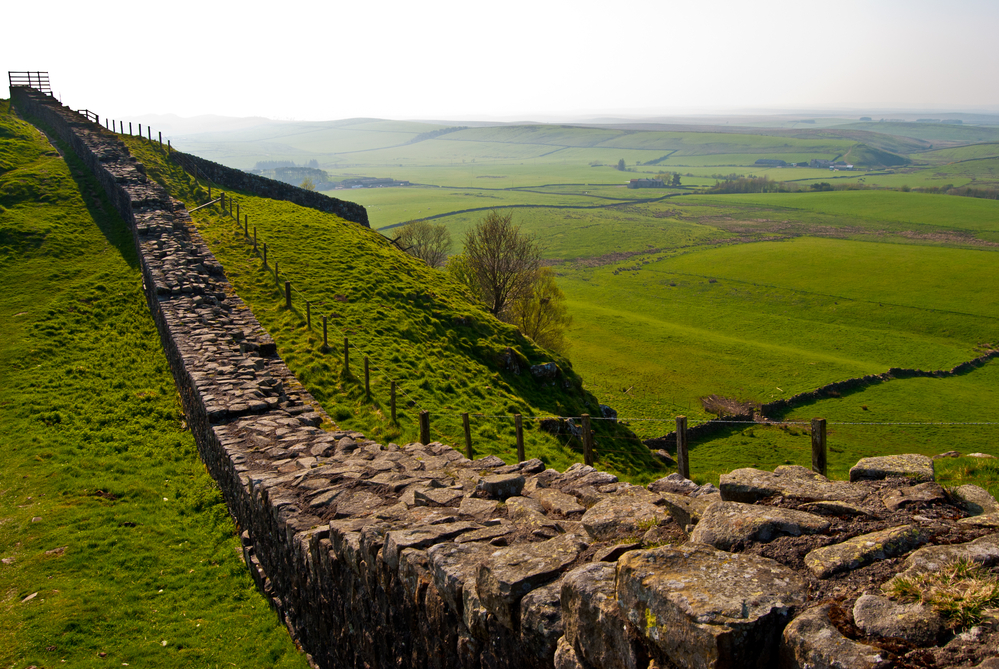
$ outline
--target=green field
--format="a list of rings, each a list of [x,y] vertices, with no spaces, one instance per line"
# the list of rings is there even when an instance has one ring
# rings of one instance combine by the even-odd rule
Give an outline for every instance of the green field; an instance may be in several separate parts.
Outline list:
[[[359,175],[402,178],[426,186],[331,192],[367,205],[373,225],[391,237],[394,225],[427,216],[449,228],[458,252],[462,235],[492,207],[507,207],[519,224],[542,240],[575,315],[570,356],[589,390],[634,420],[629,426],[644,437],[665,433],[678,412],[706,420],[700,399],[714,393],[749,401],[767,401],[861,374],[879,373],[894,365],[944,369],[978,354],[980,345],[997,344],[994,252],[999,246],[999,203],[993,200],[881,190],[753,195],[705,195],[697,192],[725,175],[756,175],[806,186],[821,182],[897,188],[996,185],[996,128],[916,123],[849,123],[826,127],[691,128],[689,132],[546,125],[475,127],[400,147],[372,141],[367,151],[356,151],[366,121],[337,128],[343,140],[315,141],[313,155],[334,178]],[[945,402],[929,413],[942,422],[994,411],[991,394],[967,390],[983,373],[953,379],[905,381],[863,391],[882,394],[867,404],[906,415],[927,387],[940,387],[957,397],[976,398],[960,411]],[[783,431],[760,430],[782,436],[781,447],[752,453],[735,433],[696,446],[695,474],[708,477],[742,463],[782,464],[781,448],[808,442]],[[891,152],[910,162],[885,169],[770,168],[754,164],[758,158],[780,158],[787,162],[877,156],[876,150]],[[905,448],[885,429],[834,427],[843,454],[835,468],[879,448]],[[684,188],[654,203],[644,199],[671,191],[630,191],[619,184],[663,171],[680,171]],[[948,432],[938,432],[928,441],[913,437],[920,451],[931,452]],[[379,131],[414,131],[413,127],[381,123]],[[243,131],[241,150],[253,148],[252,131]],[[988,450],[986,437],[973,437],[974,450]],[[615,170],[618,159],[625,159],[629,172]],[[280,140],[275,133],[267,138],[272,149]],[[221,134],[217,146],[231,146]]]
[[[308,664],[248,575],[233,525],[218,490],[200,462],[191,433],[185,425],[173,380],[141,288],[142,280],[129,231],[78,160],[64,161],[35,129],[10,114],[7,103],[0,103],[0,280],[7,289],[0,294],[0,422],[2,426],[0,490],[0,667],[113,666],[177,667],[184,666],[303,667]]]

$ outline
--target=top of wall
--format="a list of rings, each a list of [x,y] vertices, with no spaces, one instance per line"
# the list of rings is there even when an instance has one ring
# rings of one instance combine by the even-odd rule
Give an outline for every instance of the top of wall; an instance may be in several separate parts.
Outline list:
[[[174,151],[170,155],[171,159],[180,164],[190,171],[196,167],[200,175],[206,176],[216,184],[235,190],[273,199],[288,201],[298,205],[337,215],[346,220],[354,222],[366,227],[370,227],[366,210],[362,205],[328,196],[314,191],[310,191],[285,183],[225,166],[190,154]]]

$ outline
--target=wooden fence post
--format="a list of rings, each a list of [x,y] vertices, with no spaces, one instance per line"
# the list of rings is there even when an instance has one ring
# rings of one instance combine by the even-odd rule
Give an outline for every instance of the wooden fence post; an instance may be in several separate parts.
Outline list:
[[[350,372],[349,367],[349,342],[348,337],[344,336],[344,374],[348,376]]]
[[[132,122],[129,122],[129,136],[132,136]]]
[[[678,473],[686,479],[690,479],[688,447],[687,422],[686,416],[676,416],[676,423],[677,455]]]
[[[306,306],[307,328],[311,331],[311,309],[310,304],[308,300],[306,300]]]
[[[524,447],[523,433],[522,418],[522,414],[514,414],[515,424],[516,442],[517,448],[518,462],[524,462],[526,459]]]
[[[236,217],[237,223],[240,216],[240,206],[238,202],[236,205]]]
[[[327,316],[323,314],[322,318],[323,326],[323,351],[326,352],[329,348],[328,344],[327,329]]]
[[[390,403],[391,421],[393,425],[397,423],[396,400],[396,383],[393,379],[390,386]]]
[[[266,243],[263,243],[263,259],[262,257],[264,267],[267,267],[267,254],[268,248]]]
[[[812,467],[813,471],[824,476],[827,476],[827,449],[826,438],[827,434],[826,423],[826,419],[818,418],[814,418],[811,422]]]
[[[158,136],[160,148],[162,149],[162,132],[160,131],[158,131]]]
[[[168,154],[172,153],[172,149],[171,140],[168,139],[167,150],[168,148]]]
[[[244,216],[244,234],[245,236],[249,236],[248,215],[249,214],[245,215]]]
[[[591,466],[593,462],[592,445],[592,435],[590,427],[590,418],[589,414],[582,414],[581,419],[582,424],[584,455],[584,464]]]
[[[430,443],[430,416],[428,410],[421,410],[419,415],[420,429],[420,442],[425,445]]]
[[[369,368],[369,359],[366,354],[364,357],[364,372],[365,394],[367,399],[370,400]]]
[[[257,231],[255,226],[254,225],[253,232],[253,244],[254,252],[257,252],[258,248],[257,235]]]
[[[141,139],[142,133],[142,125],[140,122],[138,125],[138,135]]]
[[[473,449],[470,429],[469,414],[466,412],[462,414],[463,427],[466,449],[466,457],[470,460],[474,459]]]
[[[286,308],[290,310],[291,308],[291,281],[285,281],[285,296]]]

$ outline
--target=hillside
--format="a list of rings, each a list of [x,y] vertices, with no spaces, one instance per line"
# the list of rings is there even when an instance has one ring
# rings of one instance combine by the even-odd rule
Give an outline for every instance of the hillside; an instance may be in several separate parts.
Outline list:
[[[216,487],[202,465],[180,409],[175,387],[144,297],[131,234],[93,180],[71,153],[65,162],[39,132],[11,114],[7,102],[0,103],[0,281],[6,288],[0,295],[0,422],[2,426],[0,491],[0,666],[95,666],[99,663],[153,667],[202,666],[306,667],[306,662],[251,581],[240,555],[236,531]]]
[[[526,457],[539,457],[550,466],[563,468],[581,460],[580,442],[566,434],[554,436],[540,430],[540,420],[553,416],[601,415],[597,398],[588,391],[568,360],[538,347],[512,327],[491,317],[443,274],[395,248],[386,237],[332,215],[239,192],[233,196],[256,229],[259,245],[268,244],[268,271],[239,226],[216,206],[197,211],[192,216],[236,289],[276,340],[279,353],[340,426],[360,430],[375,439],[403,442],[417,439],[419,410],[430,411],[433,438],[460,446],[464,443],[461,413],[471,413],[471,431],[476,455],[497,455],[508,461],[516,459],[514,413],[523,415]],[[598,465],[631,480],[648,480],[663,473],[661,467],[628,429],[608,421],[595,420]],[[191,208],[208,200],[206,183],[196,184],[190,176],[147,142],[135,138],[125,140],[153,177]],[[277,261],[281,283],[291,281],[295,289],[292,311],[287,310],[272,271]],[[389,393],[392,380],[398,385],[398,425],[389,420]],[[552,377],[536,378],[530,367],[554,363],[559,371]],[[371,398],[364,395],[363,356],[370,357]],[[321,315],[328,315],[330,352],[322,351]],[[343,336],[350,339],[350,370],[344,372]],[[309,300],[312,328],[308,329],[304,301]]]

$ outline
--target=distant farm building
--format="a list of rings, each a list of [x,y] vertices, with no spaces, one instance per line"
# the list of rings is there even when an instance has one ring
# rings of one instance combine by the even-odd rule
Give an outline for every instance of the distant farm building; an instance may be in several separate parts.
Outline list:
[[[650,179],[644,178],[642,179],[631,179],[626,187],[633,189],[640,188],[665,188],[666,186],[663,180],[657,179]]]

